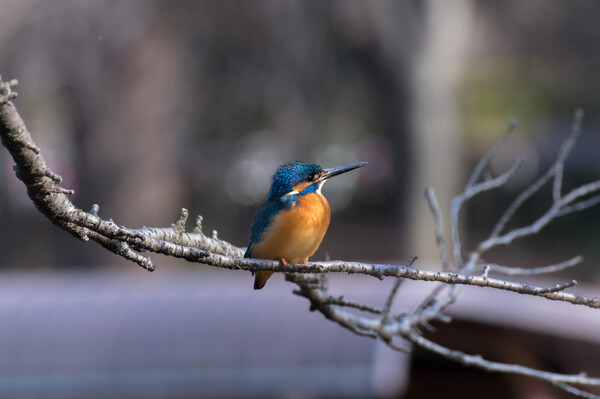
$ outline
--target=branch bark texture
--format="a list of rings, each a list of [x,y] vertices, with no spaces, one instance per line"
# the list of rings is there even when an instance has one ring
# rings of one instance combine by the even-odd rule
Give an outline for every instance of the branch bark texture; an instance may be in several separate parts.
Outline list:
[[[83,241],[95,241],[108,250],[133,262],[151,272],[157,267],[144,252],[157,253],[225,269],[253,271],[266,270],[286,273],[286,279],[299,287],[293,292],[309,300],[311,310],[317,310],[328,319],[358,335],[379,339],[395,350],[408,351],[415,345],[463,364],[491,371],[524,375],[545,380],[572,394],[584,397],[595,396],[571,385],[600,386],[600,379],[581,374],[571,375],[552,373],[516,365],[498,363],[446,348],[424,338],[419,331],[424,328],[431,328],[431,323],[451,321],[443,310],[455,301],[463,285],[497,289],[600,309],[600,298],[584,296],[564,291],[576,285],[576,281],[559,282],[551,287],[541,287],[489,276],[490,273],[513,275],[550,273],[580,264],[581,257],[534,269],[527,269],[486,263],[482,255],[496,246],[510,244],[513,240],[535,234],[556,218],[585,209],[600,202],[600,180],[586,184],[563,194],[562,187],[564,164],[581,131],[583,112],[577,111],[572,129],[551,168],[515,199],[499,220],[488,237],[470,251],[464,252],[460,231],[461,212],[465,203],[481,193],[503,186],[519,171],[523,161],[518,160],[512,168],[495,178],[481,181],[481,177],[494,156],[516,127],[513,121],[504,136],[477,165],[463,192],[452,201],[451,220],[453,254],[449,255],[442,231],[442,215],[433,189],[427,189],[426,198],[434,219],[434,231],[443,272],[422,270],[413,267],[416,255],[401,264],[376,264],[342,261],[316,262],[283,265],[278,261],[243,259],[245,249],[219,239],[215,231],[210,237],[202,233],[202,217],[198,216],[191,231],[186,230],[188,212],[184,208],[170,227],[132,229],[100,217],[100,207],[95,205],[87,212],[72,204],[68,196],[74,192],[60,186],[62,179],[49,169],[14,105],[16,80],[5,82],[0,79],[0,136],[3,145],[14,158],[16,176],[22,180],[33,203],[51,222]],[[327,273],[363,274],[379,278],[392,277],[398,279],[380,309],[329,295]],[[508,223],[524,202],[552,180],[552,204],[542,216],[527,226],[517,227],[503,233]],[[430,295],[414,310],[396,314],[391,311],[393,301],[404,279],[438,282]]]

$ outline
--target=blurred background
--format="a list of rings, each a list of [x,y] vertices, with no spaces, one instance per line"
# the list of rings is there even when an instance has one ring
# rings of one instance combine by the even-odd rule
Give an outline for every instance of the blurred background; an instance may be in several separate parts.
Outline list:
[[[4,79],[19,78],[17,107],[50,167],[64,177],[63,187],[76,189],[72,201],[84,210],[99,203],[101,216],[130,227],[170,225],[182,206],[204,217],[204,228],[237,245],[245,246],[255,210],[265,197],[276,166],[291,160],[310,161],[326,167],[367,160],[368,167],[332,180],[323,188],[333,210],[331,227],[315,258],[401,263],[414,253],[419,254],[418,268],[438,269],[432,224],[422,192],[434,185],[446,217],[451,198],[461,191],[473,166],[504,132],[511,117],[519,120],[519,128],[491,165],[493,175],[503,172],[521,155],[528,161],[520,176],[504,188],[469,202],[463,226],[467,248],[485,237],[508,202],[552,163],[561,142],[569,131],[575,107],[586,111],[583,133],[567,164],[565,190],[598,178],[600,82],[600,3],[593,0],[457,1],[233,1],[97,0],[4,0],[0,2],[0,73]],[[153,255],[158,271],[150,274],[91,243],[82,243],[53,226],[32,205],[6,151],[0,151],[0,397],[186,398],[191,397],[395,397],[481,397],[486,388],[485,397],[564,397],[553,387],[526,379],[488,374],[460,367],[418,351],[409,357],[353,335],[309,311],[306,301],[291,294],[292,287],[276,275],[262,292],[253,292],[249,273],[218,270]],[[597,315],[575,307],[480,290],[467,290],[452,311],[457,322],[430,335],[450,347],[558,372],[600,371]],[[542,281],[548,285],[574,278],[582,284],[577,290],[600,296],[598,229],[600,208],[557,220],[538,236],[489,254],[488,261],[523,267],[553,264],[582,253],[587,260],[580,267]],[[335,291],[378,305],[383,302],[390,283],[346,276],[334,279]],[[543,190],[516,215],[514,225],[530,222],[550,204],[549,190]],[[431,290],[431,284],[409,284],[397,305],[400,311]]]

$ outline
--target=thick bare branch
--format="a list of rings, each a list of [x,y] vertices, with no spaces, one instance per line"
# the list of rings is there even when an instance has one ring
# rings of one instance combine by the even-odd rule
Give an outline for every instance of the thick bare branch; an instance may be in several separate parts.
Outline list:
[[[59,186],[61,178],[49,169],[11,101],[17,95],[12,91],[17,81],[3,82],[0,78],[0,137],[16,163],[15,172],[27,187],[28,194],[37,208],[53,223],[84,241],[94,240],[108,250],[149,270],[154,270],[155,266],[148,257],[143,256],[138,252],[145,251],[167,255],[221,268],[252,271],[266,270],[285,273],[287,279],[300,287],[294,293],[309,299],[311,310],[318,310],[323,316],[358,335],[383,340],[392,350],[409,351],[411,346],[399,346],[394,341],[402,340],[461,363],[491,371],[524,375],[548,381],[570,393],[584,397],[596,397],[571,386],[575,384],[598,386],[600,380],[582,375],[566,375],[546,372],[515,365],[497,363],[446,348],[424,338],[419,331],[423,328],[430,328],[433,321],[449,322],[450,318],[443,313],[445,308],[455,301],[462,285],[492,288],[600,309],[600,299],[563,292],[576,284],[575,280],[549,287],[542,287],[488,277],[490,271],[511,275],[526,274],[543,274],[565,269],[581,262],[581,256],[555,265],[529,269],[484,264],[481,260],[482,253],[495,246],[509,243],[516,238],[534,234],[557,217],[588,208],[600,202],[600,195],[576,203],[582,197],[600,191],[600,180],[577,188],[562,196],[562,183],[564,164],[580,132],[583,113],[577,112],[571,133],[563,145],[552,168],[519,196],[504,213],[488,238],[470,253],[466,264],[462,260],[462,242],[459,229],[461,210],[465,202],[478,194],[504,185],[513,177],[522,164],[521,159],[509,170],[498,177],[478,182],[490,161],[516,126],[512,121],[504,137],[488,152],[474,170],[463,192],[453,200],[451,210],[451,225],[454,244],[454,256],[459,273],[448,273],[450,263],[443,234],[441,213],[432,188],[427,190],[426,196],[434,218],[435,234],[443,268],[441,272],[421,270],[412,267],[416,257],[411,257],[402,265],[333,261],[283,265],[277,261],[242,258],[246,248],[238,247],[218,238],[215,230],[210,238],[202,232],[202,217],[198,215],[191,233],[186,232],[188,210],[182,209],[178,218],[170,227],[131,229],[100,217],[97,204],[88,213],[76,207],[67,197],[72,191]],[[325,273],[343,273],[368,275],[381,279],[387,276],[396,278],[382,310],[330,295]],[[552,207],[531,225],[500,234],[520,206],[546,183],[554,176]],[[411,313],[391,314],[392,303],[404,279],[440,282],[430,295]],[[483,275],[471,275],[477,267],[484,267]],[[366,311],[359,315],[347,309]]]

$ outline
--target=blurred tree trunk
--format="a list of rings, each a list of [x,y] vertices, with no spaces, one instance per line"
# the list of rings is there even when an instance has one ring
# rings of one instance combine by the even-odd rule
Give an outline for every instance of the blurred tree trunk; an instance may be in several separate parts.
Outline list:
[[[470,30],[474,4],[469,0],[460,0],[449,2],[430,0],[425,2],[425,27],[422,45],[412,58],[410,88],[413,106],[411,116],[413,163],[411,185],[406,192],[410,197],[408,208],[410,248],[418,254],[425,267],[430,267],[430,263],[439,263],[435,242],[432,232],[432,218],[424,197],[424,190],[428,185],[435,188],[444,217],[445,229],[447,231],[451,197],[460,191],[459,187],[463,180],[463,171],[460,130],[459,105],[456,97],[465,68],[466,51],[471,41]]]

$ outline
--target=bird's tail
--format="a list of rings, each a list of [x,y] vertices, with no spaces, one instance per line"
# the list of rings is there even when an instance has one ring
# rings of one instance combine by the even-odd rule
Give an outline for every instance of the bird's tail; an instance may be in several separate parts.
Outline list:
[[[271,276],[274,272],[272,271],[257,271],[255,275],[254,288],[255,290],[262,289],[265,285],[267,281]]]

